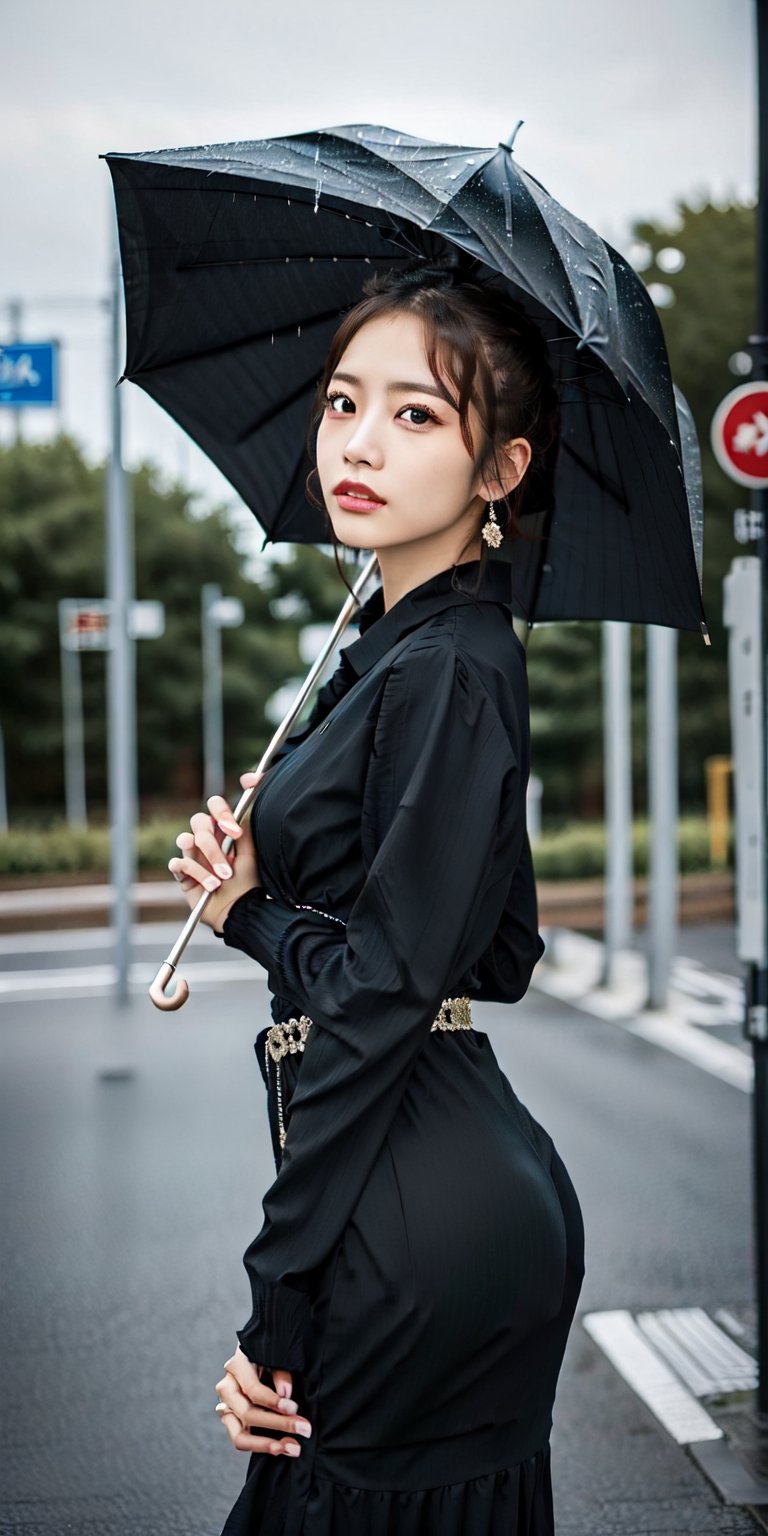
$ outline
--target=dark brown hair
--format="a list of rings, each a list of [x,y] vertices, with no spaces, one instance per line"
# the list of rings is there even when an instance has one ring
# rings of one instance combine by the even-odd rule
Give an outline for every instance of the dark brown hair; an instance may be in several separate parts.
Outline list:
[[[503,288],[464,277],[457,268],[420,261],[400,269],[375,274],[363,286],[364,298],[345,314],[333,337],[311,409],[307,438],[308,457],[314,459],[314,435],[323,417],[328,384],[352,338],[367,321],[384,314],[407,312],[418,314],[424,323],[425,349],[430,370],[449,400],[441,374],[447,375],[457,391],[462,437],[477,467],[501,481],[498,458],[502,445],[514,437],[525,437],[533,453],[524,476],[508,494],[495,503],[498,523],[506,538],[527,538],[519,519],[551,505],[559,429],[559,400],[542,331]],[[339,575],[352,592],[339,559],[339,545],[325,503],[315,495],[311,482],[317,474],[316,463],[305,481],[309,502],[325,514]],[[485,435],[477,460],[469,423],[469,400],[477,410]],[[476,592],[479,588],[489,551],[483,540]]]

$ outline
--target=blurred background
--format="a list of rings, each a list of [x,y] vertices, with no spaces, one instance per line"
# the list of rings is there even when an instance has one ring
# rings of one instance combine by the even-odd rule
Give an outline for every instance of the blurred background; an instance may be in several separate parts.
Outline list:
[[[635,964],[646,946],[650,857],[647,632],[631,625],[625,685],[627,762],[616,767],[604,674],[605,626],[594,623],[536,625],[528,638],[533,760],[529,820],[548,955],[510,1030],[507,1011],[486,1004],[478,1013],[516,1090],[554,1135],[582,1200],[589,1240],[582,1309],[705,1307],[750,1363],[755,1337],[748,1114],[752,1083],[735,928],[733,765],[723,584],[734,559],[757,549],[747,493],[725,475],[709,444],[717,404],[750,374],[756,299],[757,89],[753,0],[499,0],[265,5],[264,0],[136,0],[128,9],[100,0],[2,6],[0,369],[0,1161],[10,1172],[1,1220],[9,1237],[3,1426],[7,1463],[0,1530],[105,1536],[218,1531],[245,1471],[213,1415],[213,1384],[247,1312],[239,1255],[260,1224],[260,1194],[274,1174],[252,1038],[268,1017],[265,976],[199,929],[186,968],[199,995],[180,1016],[154,1013],[145,989],[187,911],[166,869],[178,833],[215,788],[236,800],[239,774],[257,763],[347,596],[329,548],[267,546],[253,515],[190,439],[137,387],[121,385],[123,448],[135,554],[136,798],[130,963],[121,980],[113,960],[105,600],[105,513],[114,387],[124,364],[112,338],[114,200],[104,154],[266,137],[337,124],[376,123],[459,145],[496,146],[519,121],[516,161],[630,260],[661,317],[674,379],[691,406],[701,443],[704,509],[704,600],[712,646],[688,631],[677,636],[673,711],[666,720],[675,908],[654,990],[655,1025],[640,1019],[649,994]],[[721,1500],[640,1398],[627,1391],[585,1328],[574,1331],[558,1400],[555,1484],[562,1536],[657,1529],[680,1533],[754,1530],[759,1499],[722,1520]],[[18,410],[9,405],[11,344],[53,344],[54,401]],[[623,776],[624,850],[613,870],[613,929],[606,900],[608,776]]]
[[[749,3],[608,4],[483,7],[471,27],[460,5],[391,8],[392,26],[381,39],[377,12],[341,1],[329,9],[294,3],[283,26],[260,5],[227,4],[221,29],[207,7],[136,4],[128,25],[114,10],[82,0],[67,10],[35,2],[4,17],[5,56],[11,65],[1,101],[4,222],[0,317],[1,340],[58,341],[59,381],[56,405],[17,412],[0,406],[0,632],[4,659],[0,703],[5,746],[8,826],[26,832],[65,820],[64,730],[58,602],[104,596],[104,473],[112,386],[109,315],[113,198],[102,153],[287,133],[318,124],[376,120],[434,138],[491,146],[521,119],[515,155],[552,193],[624,253],[643,277],[661,314],[675,380],[692,407],[704,453],[705,598],[714,655],[689,633],[679,637],[680,799],[687,862],[706,860],[707,760],[729,752],[722,580],[738,547],[732,517],[739,498],[709,448],[709,424],[717,403],[750,364],[743,349],[754,315],[755,108]],[[238,773],[258,757],[305,668],[298,644],[303,625],[332,620],[340,606],[338,574],[328,553],[280,544],[260,555],[262,532],[218,471],[164,412],[135,387],[123,386],[124,463],[130,472],[135,520],[136,597],[165,603],[165,633],[137,645],[138,777],[143,822],[192,811],[203,792],[201,587],[212,581],[243,604],[243,622],[223,636],[224,753],[227,793],[235,793]],[[599,625],[541,627],[529,641],[535,763],[544,834],[580,828],[580,838],[541,849],[541,876],[592,874],[598,871],[603,789]],[[105,655],[81,653],[87,815],[94,832],[104,822],[106,795]],[[632,697],[636,813],[645,813],[644,643],[634,634]],[[20,845],[12,838],[0,854],[0,874],[22,873]],[[101,844],[80,838],[67,857],[73,869]],[[162,862],[162,840],[140,845],[144,867]],[[49,843],[55,870],[73,845],[62,835]]]

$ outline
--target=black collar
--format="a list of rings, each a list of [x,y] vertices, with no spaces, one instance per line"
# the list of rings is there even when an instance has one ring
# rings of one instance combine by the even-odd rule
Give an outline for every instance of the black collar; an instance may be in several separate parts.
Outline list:
[[[339,653],[359,677],[368,671],[400,638],[435,614],[450,607],[475,601],[488,601],[506,604],[512,610],[512,578],[509,564],[499,558],[493,559],[489,557],[476,595],[463,587],[472,588],[476,582],[480,561],[476,559],[441,571],[407,592],[385,612],[382,586],[377,587],[360,609],[355,621],[359,626],[360,636]]]

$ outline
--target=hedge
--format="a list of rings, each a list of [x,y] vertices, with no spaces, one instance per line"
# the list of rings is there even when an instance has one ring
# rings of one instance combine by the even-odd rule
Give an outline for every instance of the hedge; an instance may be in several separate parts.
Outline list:
[[[0,834],[0,877],[87,873],[106,878],[109,870],[109,831],[103,826],[76,830],[62,823],[43,829],[12,830]],[[598,877],[603,874],[606,842],[603,822],[576,824],[556,832],[545,833],[533,846],[535,873],[540,880],[565,880]],[[178,852],[174,841],[185,820],[158,818],[143,824],[136,834],[137,863],[140,874],[166,873],[168,860]],[[681,818],[677,828],[681,872],[708,870],[711,866],[708,828],[705,818]],[[633,828],[634,866],[637,876],[648,873],[648,823],[638,821]],[[732,837],[729,842],[729,866],[733,858]]]

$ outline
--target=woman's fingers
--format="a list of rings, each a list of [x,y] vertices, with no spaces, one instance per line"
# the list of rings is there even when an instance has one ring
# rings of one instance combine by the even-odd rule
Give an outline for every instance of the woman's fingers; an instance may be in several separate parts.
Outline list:
[[[235,819],[234,814],[227,800],[221,796],[212,796],[206,802],[212,817],[225,833],[236,838],[241,835],[243,828]]]
[[[300,1455],[301,1449],[297,1441],[288,1439],[273,1440],[265,1436],[254,1435],[249,1429],[244,1428],[236,1416],[229,1410],[219,1415],[229,1435],[231,1442],[236,1449],[249,1453],[259,1453],[296,1457]]]
[[[184,889],[189,889],[189,880],[211,891],[218,889],[223,880],[202,857],[193,833],[180,833],[176,840],[177,845],[183,852],[184,858],[172,858],[168,864],[169,871],[183,884]]]
[[[300,1455],[299,1441],[287,1437],[295,1434],[307,1439],[311,1433],[311,1426],[307,1420],[295,1415],[295,1404],[291,1403],[294,1413],[290,1416],[276,1411],[278,1402],[288,1402],[262,1382],[257,1368],[239,1349],[225,1364],[225,1374],[215,1387],[224,1406],[220,1414],[237,1449],[259,1449],[276,1454]],[[250,1428],[282,1431],[284,1437],[277,1440],[252,1434]]]
[[[212,870],[222,878],[226,879],[231,877],[232,869],[230,858],[222,852],[221,841],[216,832],[216,824],[212,816],[199,812],[190,817],[190,824],[198,850],[209,863]]]
[[[292,1374],[288,1370],[280,1368],[275,1368],[272,1373],[275,1389],[284,1407],[285,1400],[292,1400],[293,1395]]]
[[[268,769],[259,771],[247,772],[240,775],[240,783],[243,788],[248,788],[255,787],[263,778]]]

